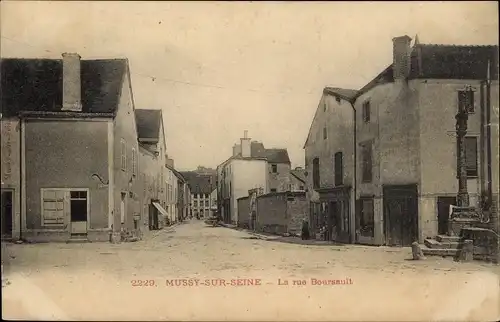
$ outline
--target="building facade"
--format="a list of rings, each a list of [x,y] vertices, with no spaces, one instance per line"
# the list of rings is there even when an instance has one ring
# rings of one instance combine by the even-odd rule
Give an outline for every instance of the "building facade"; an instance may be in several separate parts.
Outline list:
[[[298,167],[290,171],[290,186],[288,190],[293,192],[302,191],[306,192],[306,180],[305,171],[302,167]]]
[[[404,36],[393,39],[393,63],[362,89],[350,95],[339,89],[327,89],[321,101],[331,102],[337,100],[338,106],[329,112],[337,122],[327,123],[335,129],[336,137],[343,137],[345,142],[311,137],[322,131],[320,121],[314,121],[306,146],[306,158],[308,177],[308,186],[312,200],[316,197],[321,202],[321,196],[332,181],[334,188],[346,187],[345,193],[356,198],[356,204],[348,202],[351,207],[344,216],[347,222],[349,240],[361,243],[405,246],[446,232],[450,204],[456,204],[455,198],[458,190],[457,169],[456,115],[460,104],[466,104],[466,87],[472,86],[472,103],[469,107],[468,132],[466,140],[466,153],[468,178],[467,185],[472,205],[479,206],[487,188],[487,182],[491,182],[494,208],[498,208],[498,46],[459,46],[427,45],[416,42],[412,47],[410,37]],[[319,204],[319,212],[332,213],[330,205]],[[486,81],[489,76],[491,83],[490,95],[486,98]],[[486,153],[488,142],[491,147],[491,157],[489,163]],[[325,156],[321,157],[322,144],[328,148]],[[341,174],[344,179],[336,184],[337,173]],[[491,136],[486,136],[486,129],[489,125]],[[487,113],[492,115],[488,125],[486,118]],[[487,174],[486,168],[491,168],[491,175]],[[333,210],[334,215],[343,211]]]
[[[162,229],[167,223],[168,214],[166,210],[167,206],[167,199],[166,180],[167,176],[165,167],[166,161],[166,142],[164,132],[162,110],[144,109],[135,110],[138,135],[139,149],[139,161],[141,168],[142,191],[141,200],[143,224],[151,230]]]
[[[32,241],[80,239],[118,241],[131,235],[138,235],[141,220],[139,201],[140,186],[138,178],[138,149],[133,98],[128,61],[124,59],[108,60],[81,60],[78,54],[64,54],[62,60],[50,59],[2,59],[2,115],[19,119],[20,143],[19,161],[20,167],[20,237]]]

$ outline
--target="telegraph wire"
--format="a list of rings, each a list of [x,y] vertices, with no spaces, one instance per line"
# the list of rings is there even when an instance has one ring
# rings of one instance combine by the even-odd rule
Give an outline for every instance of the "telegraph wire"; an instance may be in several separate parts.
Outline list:
[[[131,72],[132,76],[137,76],[141,77],[148,78],[153,82],[156,82],[156,80],[166,81],[167,82],[186,85],[190,86],[199,87],[219,89],[225,90],[244,91],[259,93],[270,94],[288,95],[288,94],[311,95],[317,95],[317,93],[309,92],[299,92],[292,90],[287,92],[279,91],[265,91],[256,89],[242,88],[232,88],[219,85],[198,83],[180,80],[163,77],[155,76],[149,74],[143,73]],[[39,50],[43,50],[48,53],[57,54],[59,53],[57,52],[46,49],[41,49],[40,47],[34,46],[26,42],[17,40],[9,37],[0,36],[0,38],[6,39],[11,41],[31,47]]]

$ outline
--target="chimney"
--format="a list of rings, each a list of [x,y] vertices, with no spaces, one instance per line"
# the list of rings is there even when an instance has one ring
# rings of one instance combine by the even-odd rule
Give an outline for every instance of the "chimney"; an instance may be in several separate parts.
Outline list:
[[[82,111],[81,96],[81,64],[80,60],[81,58],[78,54],[74,53],[62,53],[63,61],[63,102],[62,111]]]
[[[237,155],[241,154],[241,145],[239,144],[234,144],[233,149],[233,156],[237,156]]]
[[[410,74],[411,62],[410,58],[411,52],[411,42],[412,40],[409,36],[406,35],[402,36],[393,38],[393,74],[395,80],[406,80]]]
[[[251,138],[248,138],[248,132],[246,129],[244,132],[244,137],[240,139],[241,143],[241,153],[242,157],[251,157]]]

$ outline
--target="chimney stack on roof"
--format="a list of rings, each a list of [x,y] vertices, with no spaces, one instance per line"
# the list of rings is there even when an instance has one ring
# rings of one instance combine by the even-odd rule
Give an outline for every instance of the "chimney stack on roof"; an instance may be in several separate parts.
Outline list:
[[[244,132],[244,137],[240,139],[241,143],[240,148],[241,146],[241,156],[244,157],[251,157],[251,138],[248,137],[248,132],[246,129]]]
[[[409,36],[406,35],[402,36],[393,38],[393,76],[395,80],[406,80],[410,74],[411,64],[411,42],[412,40]]]
[[[75,111],[82,112],[81,91],[81,57],[76,53],[62,53],[63,61],[63,102],[62,111]]]

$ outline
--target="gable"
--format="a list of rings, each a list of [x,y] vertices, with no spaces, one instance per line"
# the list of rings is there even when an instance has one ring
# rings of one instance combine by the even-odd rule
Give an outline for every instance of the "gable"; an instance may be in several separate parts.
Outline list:
[[[325,103],[325,94],[322,94],[321,98],[319,102],[314,116],[310,126],[307,138],[304,144],[303,149],[305,149],[309,141],[312,134],[313,130],[317,128],[318,119],[320,114],[320,111],[322,111],[324,103]]]
[[[119,103],[117,108],[116,117],[118,120],[116,123],[122,128],[124,127],[131,131],[135,138],[137,144],[137,137],[138,137],[136,120],[135,113],[135,107],[129,68],[128,65],[128,60],[120,91],[120,96]]]

